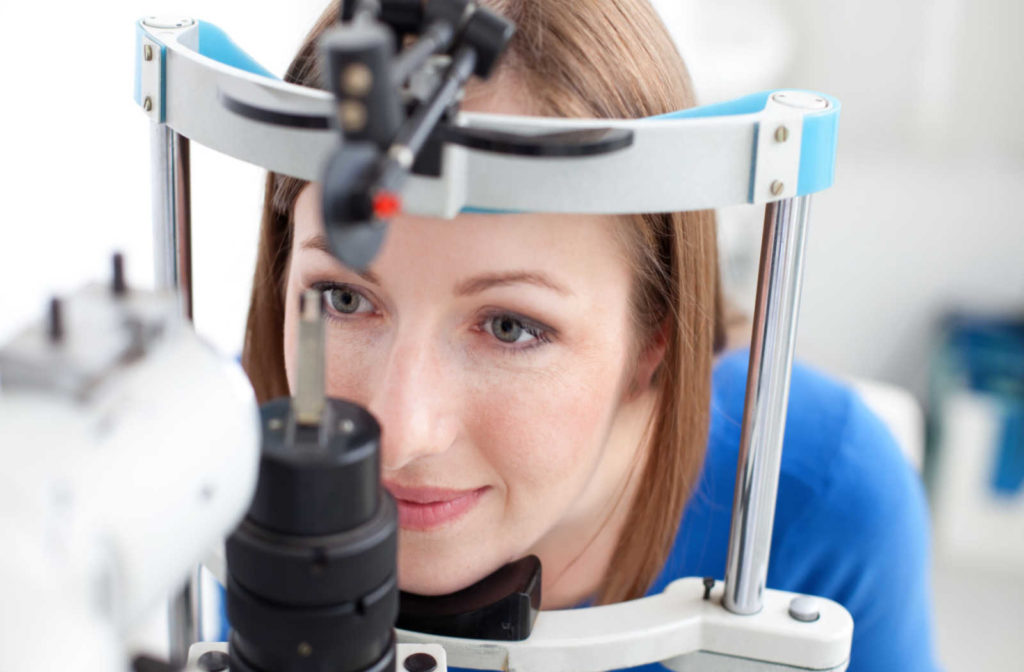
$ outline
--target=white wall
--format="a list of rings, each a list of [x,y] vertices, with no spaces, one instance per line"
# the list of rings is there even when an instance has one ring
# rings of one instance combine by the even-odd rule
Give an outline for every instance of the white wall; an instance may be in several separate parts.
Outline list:
[[[1024,218],[1019,205],[1024,193],[1024,93],[1024,43],[1018,37],[1024,22],[1024,4],[1016,0],[928,0],[837,2],[814,0],[722,0],[671,3],[681,22],[682,47],[706,102],[740,94],[730,83],[742,80],[749,90],[793,85],[835,94],[843,104],[835,188],[814,198],[797,356],[838,372],[893,382],[924,396],[930,345],[938,319],[953,308],[1024,313]],[[752,305],[752,286],[761,226],[759,213],[740,208],[723,213],[722,230],[734,293],[743,306]],[[725,75],[731,72],[759,73],[755,82]],[[705,35],[731,35],[729,39],[709,40]]]
[[[132,100],[135,40],[134,21],[146,15],[189,15],[216,23],[274,72],[283,73],[298,44],[323,7],[323,0],[232,2],[221,0],[108,0],[92,3],[3,2],[0,17],[7,28],[0,46],[4,92],[0,106],[2,145],[0,164],[0,341],[6,340],[20,326],[40,313],[49,294],[68,291],[87,281],[107,276],[110,252],[118,249],[126,253],[129,280],[151,287],[153,275],[148,122]],[[193,145],[193,231],[196,328],[226,352],[239,352],[255,249],[263,171]]]

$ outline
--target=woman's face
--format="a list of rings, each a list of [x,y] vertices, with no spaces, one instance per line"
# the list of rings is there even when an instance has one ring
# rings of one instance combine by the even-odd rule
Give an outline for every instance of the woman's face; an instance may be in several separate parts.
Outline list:
[[[308,288],[320,289],[325,295],[327,393],[367,406],[382,425],[382,471],[385,487],[394,495],[399,507],[399,581],[403,590],[427,594],[449,593],[477,581],[505,563],[535,552],[543,560],[545,604],[552,606],[562,574],[594,572],[594,562],[576,562],[595,542],[619,503],[637,454],[638,428],[647,417],[637,411],[636,377],[654,366],[638,366],[629,302],[633,276],[620,242],[619,219],[601,216],[534,214],[462,214],[452,220],[400,216],[392,221],[384,246],[367,273],[356,273],[335,262],[322,237],[318,185],[310,185],[300,194],[295,207],[294,241],[287,277],[284,335],[286,368],[293,390],[299,295]]]

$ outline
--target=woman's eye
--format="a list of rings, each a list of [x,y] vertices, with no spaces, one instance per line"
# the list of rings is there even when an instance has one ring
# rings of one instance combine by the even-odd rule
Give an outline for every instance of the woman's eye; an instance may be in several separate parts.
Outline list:
[[[484,325],[484,330],[500,341],[507,344],[526,343],[537,340],[542,336],[539,329],[531,326],[525,325],[523,321],[511,315],[497,315],[487,319]]]
[[[373,305],[360,293],[348,286],[337,286],[323,289],[324,300],[327,308],[337,313],[348,314],[373,312]]]

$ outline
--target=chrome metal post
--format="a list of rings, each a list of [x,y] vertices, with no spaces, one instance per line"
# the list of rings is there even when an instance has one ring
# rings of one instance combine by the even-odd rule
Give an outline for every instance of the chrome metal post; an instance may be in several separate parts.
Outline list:
[[[734,613],[751,614],[760,612],[767,573],[798,318],[807,227],[809,219],[810,196],[803,196],[771,203],[766,206],[752,339],[726,570],[724,606]]]
[[[189,140],[164,124],[154,123],[151,129],[152,201],[155,283],[157,288],[178,290],[182,311],[187,319],[192,320],[191,217]],[[168,606],[169,652],[172,663],[180,667],[184,667],[191,644],[200,641],[202,631],[200,601],[199,567],[197,566],[182,589],[172,597]]]
[[[192,315],[191,219],[190,206],[190,171],[189,140],[163,124],[153,124],[151,132],[152,182],[152,205],[154,240],[155,281],[158,288],[177,288],[180,292],[183,314],[191,320]]]
[[[191,645],[202,640],[201,612],[202,607],[200,597],[201,566],[197,565],[190,574],[185,584],[171,599],[168,606],[169,650],[170,662],[179,669],[184,668]]]

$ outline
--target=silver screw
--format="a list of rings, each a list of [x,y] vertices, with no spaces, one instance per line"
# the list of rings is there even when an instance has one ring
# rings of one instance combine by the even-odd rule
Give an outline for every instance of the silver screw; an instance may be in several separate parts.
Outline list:
[[[342,433],[349,434],[353,432],[355,428],[355,423],[350,419],[343,419],[339,425],[339,429]]]
[[[361,103],[354,101],[343,101],[340,107],[340,114],[343,127],[345,130],[355,132],[363,130],[366,124],[367,116],[366,107]]]
[[[273,431],[280,430],[283,426],[283,421],[278,418],[273,418],[268,421],[268,428]]]
[[[146,96],[143,102],[143,106],[144,110],[148,112],[152,110],[153,106],[151,97]]]
[[[373,82],[373,75],[371,70],[363,63],[353,63],[344,69],[341,80],[342,88],[347,94],[357,97],[362,97],[371,89]]]
[[[153,58],[153,54],[152,45],[146,44],[143,51],[144,59],[146,61],[151,61]]]
[[[297,652],[300,656],[305,657],[309,657],[312,653],[312,646],[307,642],[301,642],[298,646]]]
[[[774,134],[774,138],[777,142],[782,143],[786,142],[789,136],[788,130],[786,126],[779,126],[776,130]]]
[[[770,186],[770,190],[773,195],[778,196],[783,192],[785,187],[783,182],[779,180],[774,180]]]

